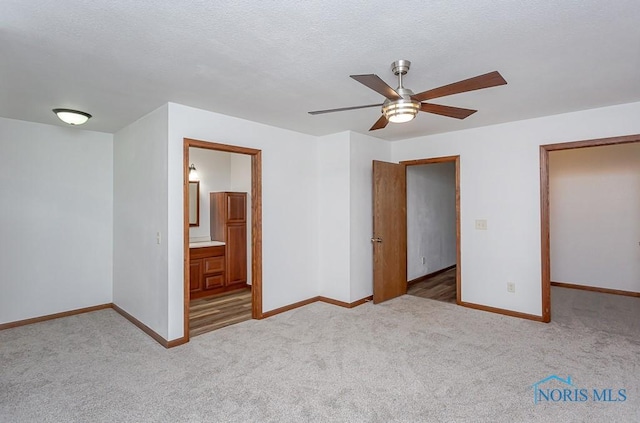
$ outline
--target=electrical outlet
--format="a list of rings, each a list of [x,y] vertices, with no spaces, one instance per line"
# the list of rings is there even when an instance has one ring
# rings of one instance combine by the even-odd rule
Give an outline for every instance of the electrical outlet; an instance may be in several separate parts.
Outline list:
[[[485,219],[479,219],[475,220],[475,229],[478,230],[487,230],[488,228],[487,220]]]
[[[508,282],[507,285],[507,291],[511,293],[515,293],[515,283],[511,282]]]

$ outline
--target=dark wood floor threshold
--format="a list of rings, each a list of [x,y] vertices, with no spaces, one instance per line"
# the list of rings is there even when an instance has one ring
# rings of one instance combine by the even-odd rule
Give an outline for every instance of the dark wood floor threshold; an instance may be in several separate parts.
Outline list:
[[[434,272],[435,276],[430,277],[416,282],[407,286],[407,294],[423,298],[451,303],[457,303],[457,270],[455,266],[447,268],[449,270]]]
[[[440,274],[448,271],[456,267],[456,264],[455,264],[439,270],[419,277],[406,282],[409,286],[410,285],[421,282],[432,277],[436,276]]]
[[[567,283],[559,282],[555,282],[551,281],[550,284],[554,286],[573,289],[577,289],[595,292],[634,297],[640,297],[640,292],[637,292],[621,290],[605,288],[595,287],[576,284]]]
[[[189,321],[189,333],[190,337],[197,336],[206,333],[231,325],[252,319],[252,295],[251,288],[245,288],[221,294],[195,299],[190,301]]]

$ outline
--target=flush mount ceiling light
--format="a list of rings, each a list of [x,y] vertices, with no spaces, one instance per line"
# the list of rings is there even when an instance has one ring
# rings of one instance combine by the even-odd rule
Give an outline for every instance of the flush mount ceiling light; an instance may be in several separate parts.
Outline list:
[[[85,112],[69,109],[57,108],[52,110],[58,117],[62,121],[70,125],[79,125],[83,124],[88,121],[88,119],[92,117],[91,115]]]

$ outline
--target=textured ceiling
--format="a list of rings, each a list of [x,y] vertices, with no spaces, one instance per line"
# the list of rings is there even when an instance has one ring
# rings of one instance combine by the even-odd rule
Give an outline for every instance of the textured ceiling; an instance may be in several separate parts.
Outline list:
[[[432,102],[480,110],[464,121],[423,113],[408,124],[393,124],[370,135],[393,140],[640,100],[640,0],[498,1],[494,0],[440,1],[275,1],[239,0],[229,1],[129,0],[89,1],[79,0],[1,0],[0,20],[0,116],[37,122],[60,124],[50,110],[55,107],[78,108],[95,116],[83,128],[113,133],[169,101],[314,135],[322,135],[347,130],[365,133],[380,115],[377,107],[311,117],[307,111],[383,102],[381,96],[348,77],[352,74],[376,73],[394,87],[397,83],[389,68],[392,61],[406,58],[413,63],[404,85],[418,92],[495,70],[500,71],[509,85],[442,98]]]

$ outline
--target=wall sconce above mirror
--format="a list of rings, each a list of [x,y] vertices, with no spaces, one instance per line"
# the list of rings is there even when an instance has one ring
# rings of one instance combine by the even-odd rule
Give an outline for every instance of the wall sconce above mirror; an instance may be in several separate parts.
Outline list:
[[[189,167],[189,181],[198,181],[199,179],[196,168],[194,164],[191,164]]]
[[[189,181],[189,227],[195,227],[199,226],[199,181]]]

